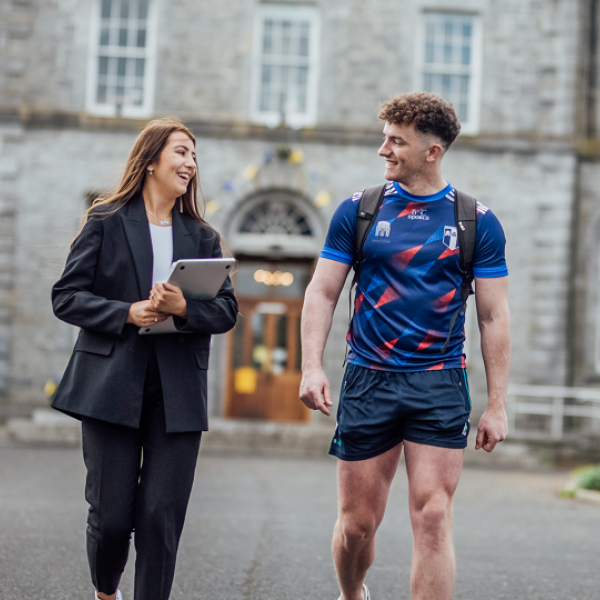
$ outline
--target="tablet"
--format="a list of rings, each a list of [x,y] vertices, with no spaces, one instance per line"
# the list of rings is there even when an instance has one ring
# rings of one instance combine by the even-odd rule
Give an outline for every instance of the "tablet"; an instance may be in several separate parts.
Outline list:
[[[213,258],[209,259],[184,259],[174,262],[163,281],[174,284],[181,288],[186,296],[195,299],[210,299],[216,296],[227,276],[230,272],[235,262],[234,258]],[[171,316],[163,322],[139,329],[138,334],[143,335],[169,333],[183,333],[176,328]]]

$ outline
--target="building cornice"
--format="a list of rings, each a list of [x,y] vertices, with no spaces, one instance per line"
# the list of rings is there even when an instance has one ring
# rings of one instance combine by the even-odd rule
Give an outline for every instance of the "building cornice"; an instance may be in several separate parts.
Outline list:
[[[382,139],[381,129],[374,127],[354,127],[339,125],[319,125],[313,128],[293,129],[283,126],[273,128],[242,121],[208,121],[189,118],[184,121],[198,137],[235,140],[258,140],[276,143],[314,143],[340,145],[378,146]],[[572,137],[557,137],[526,133],[513,134],[486,132],[476,136],[460,136],[453,145],[453,149],[495,153],[537,154],[542,152],[559,153],[573,153],[589,159],[600,158],[600,140],[586,140],[586,144],[576,143]],[[70,129],[92,131],[134,133],[140,131],[150,119],[141,120],[118,117],[113,118],[97,117],[78,112],[56,111],[43,111],[26,107],[14,108],[0,108],[0,123],[15,123],[26,129]]]

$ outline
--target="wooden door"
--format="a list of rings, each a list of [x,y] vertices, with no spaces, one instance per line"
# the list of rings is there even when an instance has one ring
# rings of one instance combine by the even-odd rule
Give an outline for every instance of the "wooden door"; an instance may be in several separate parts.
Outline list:
[[[300,321],[302,300],[297,298],[238,298],[240,310],[236,326],[230,337],[230,362],[226,416],[233,418],[250,418],[280,421],[305,421],[309,419],[309,411],[299,399],[300,371]]]

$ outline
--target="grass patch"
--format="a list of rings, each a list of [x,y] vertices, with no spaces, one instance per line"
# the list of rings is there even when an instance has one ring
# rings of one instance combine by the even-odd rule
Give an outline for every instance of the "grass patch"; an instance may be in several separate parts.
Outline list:
[[[560,497],[571,498],[575,497],[577,490],[580,489],[600,491],[600,465],[595,465],[593,466],[582,467],[572,472],[572,477],[568,484],[560,493]]]

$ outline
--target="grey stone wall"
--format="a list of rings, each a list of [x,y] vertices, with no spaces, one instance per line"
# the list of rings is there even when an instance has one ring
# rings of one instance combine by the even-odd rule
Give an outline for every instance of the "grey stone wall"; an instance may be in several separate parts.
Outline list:
[[[314,0],[321,19],[321,58],[318,100],[318,123],[325,125],[377,128],[376,114],[378,103],[392,94],[415,89],[415,53],[420,15],[423,10],[466,10],[480,15],[483,23],[483,62],[481,132],[486,135],[514,135],[567,137],[573,133],[577,69],[578,3],[571,0],[510,0],[500,3],[487,0],[396,0],[371,0]],[[156,114],[177,114],[189,119],[237,123],[248,120],[255,0],[180,0],[172,2],[158,1],[158,52],[155,103]],[[0,48],[5,59],[0,63],[0,107],[21,107],[43,111],[83,111],[84,105],[91,16],[95,3],[91,0],[0,0]]]
[[[50,131],[25,131],[7,128],[4,134],[2,199],[0,226],[14,235],[15,244],[5,241],[6,258],[0,255],[0,285],[7,285],[4,309],[0,292],[0,360],[10,352],[10,360],[5,367],[10,385],[10,411],[23,412],[46,401],[42,391],[45,380],[63,371],[74,340],[73,328],[55,320],[50,307],[50,288],[60,273],[69,243],[80,224],[87,192],[107,190],[117,181],[135,135],[68,130]],[[448,181],[474,195],[498,215],[506,231],[508,264],[511,274],[510,300],[513,316],[512,331],[514,339],[512,381],[527,383],[563,384],[565,379],[566,341],[565,321],[570,218],[574,166],[572,155],[561,153],[474,152],[452,148],[445,159],[444,172]],[[383,166],[375,147],[360,147],[305,144],[303,170],[321,170],[333,202],[318,211],[324,232],[338,203],[355,191],[380,181]],[[220,193],[221,182],[235,179],[254,158],[273,146],[265,142],[204,139],[199,139],[197,149],[202,181],[208,200],[218,198],[219,208],[209,218],[216,228],[225,232],[242,198]],[[341,295],[325,356],[326,368],[336,397],[341,379],[347,316],[347,295]],[[485,379],[478,348],[477,327],[471,329],[469,362],[476,409],[481,410],[485,401]],[[225,350],[223,341],[216,341],[212,355],[211,404],[213,414],[221,411]],[[8,346],[3,355],[2,332]],[[3,316],[10,325],[1,325]]]

